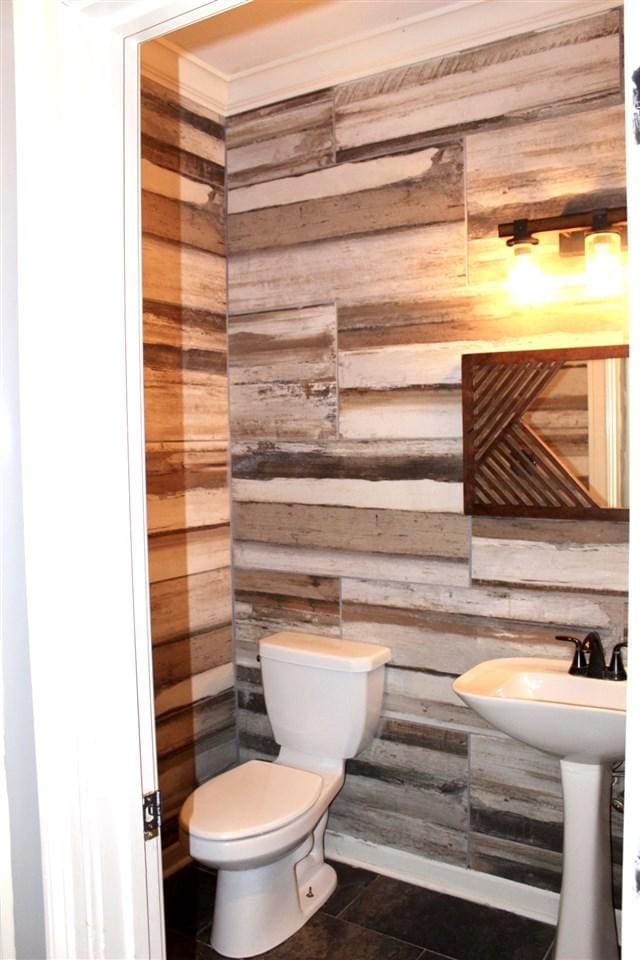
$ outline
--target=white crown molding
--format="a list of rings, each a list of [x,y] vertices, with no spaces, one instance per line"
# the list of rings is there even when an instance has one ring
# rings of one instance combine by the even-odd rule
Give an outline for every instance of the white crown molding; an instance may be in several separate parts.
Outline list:
[[[181,48],[166,38],[161,38],[144,45],[141,49],[140,67],[142,75],[224,116],[229,112],[229,102],[230,78]]]
[[[144,74],[224,115],[231,115],[398,67],[449,54],[519,34],[542,29],[620,6],[622,0],[459,0],[444,9],[419,16],[328,45],[265,64],[247,71],[225,74],[166,38],[144,47],[142,69]]]
[[[291,97],[354,80],[401,66],[453,53],[521,33],[542,29],[558,23],[587,16],[619,5],[618,0],[539,0],[472,0],[472,2],[429,17],[414,18],[408,30],[406,22],[388,29],[325,49],[265,65],[261,69],[231,76],[227,113],[233,114]]]

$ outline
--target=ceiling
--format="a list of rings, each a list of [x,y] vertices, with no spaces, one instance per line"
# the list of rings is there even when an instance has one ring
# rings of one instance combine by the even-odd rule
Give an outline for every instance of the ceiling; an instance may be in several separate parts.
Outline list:
[[[249,2],[238,0],[239,6],[143,45],[142,62],[144,72],[195,97],[221,114],[228,115],[391,69],[580,17],[620,4],[621,0],[253,0]]]
[[[227,81],[263,69],[268,65],[298,59],[397,27],[409,30],[415,20],[477,4],[478,0],[254,0],[230,11],[175,32],[170,37],[172,42],[210,66]]]

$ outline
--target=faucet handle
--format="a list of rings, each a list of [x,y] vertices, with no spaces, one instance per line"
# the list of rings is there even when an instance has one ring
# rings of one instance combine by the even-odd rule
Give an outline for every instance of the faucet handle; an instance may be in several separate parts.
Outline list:
[[[566,642],[571,642],[575,644],[575,653],[569,670],[569,674],[576,675],[584,675],[587,673],[588,663],[586,652],[583,645],[583,641],[575,637],[567,635],[556,635],[555,640]]]
[[[618,681],[622,681],[627,679],[627,674],[624,665],[621,652],[621,648],[629,646],[627,641],[622,641],[614,646],[609,666],[607,672],[607,679]]]

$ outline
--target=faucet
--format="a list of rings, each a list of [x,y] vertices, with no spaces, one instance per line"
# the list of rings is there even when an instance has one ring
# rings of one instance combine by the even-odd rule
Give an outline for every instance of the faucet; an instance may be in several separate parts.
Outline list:
[[[606,679],[616,681],[626,680],[627,676],[621,654],[621,648],[627,646],[627,641],[622,641],[614,646],[609,666],[606,666],[604,652],[600,635],[595,631],[590,631],[582,641],[576,637],[565,635],[557,635],[556,640],[575,643],[575,653],[569,670],[569,674],[584,676],[591,678]]]
[[[605,679],[606,669],[604,652],[600,636],[597,632],[591,631],[583,641],[583,649],[587,651],[589,655],[588,666],[586,676],[592,678]]]

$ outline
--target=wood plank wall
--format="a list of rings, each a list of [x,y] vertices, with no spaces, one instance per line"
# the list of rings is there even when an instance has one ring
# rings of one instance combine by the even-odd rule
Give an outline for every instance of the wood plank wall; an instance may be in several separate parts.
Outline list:
[[[379,735],[364,754],[350,763],[347,784],[334,806],[329,827],[335,831],[557,891],[561,864],[561,797],[557,762],[488,728],[451,693],[452,678],[485,658],[526,655],[569,657],[553,635],[598,629],[609,647],[625,633],[626,528],[618,523],[473,519],[462,514],[460,357],[469,352],[626,342],[625,303],[588,302],[568,276],[549,303],[515,309],[502,287],[508,250],[496,236],[498,222],[625,204],[625,161],[620,59],[620,11],[615,11],[400,69],[230,117],[227,122],[229,305],[236,634],[242,755],[274,755],[256,664],[256,639],[283,627],[387,643],[393,650]],[[545,237],[538,251],[549,268],[556,262],[556,238]],[[618,853],[621,823],[613,825]]]
[[[236,761],[231,626],[231,594],[229,512],[226,305],[226,269],[224,235],[224,130],[221,117],[143,76],[141,112],[142,135],[145,410],[151,616],[159,773],[164,806],[163,843],[167,855],[178,839],[177,815],[182,802],[195,786]]]

